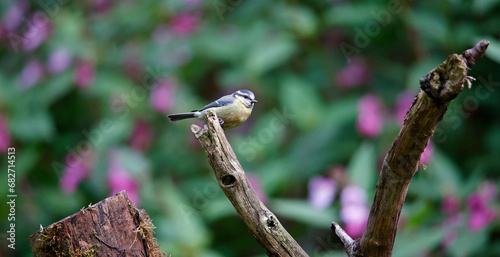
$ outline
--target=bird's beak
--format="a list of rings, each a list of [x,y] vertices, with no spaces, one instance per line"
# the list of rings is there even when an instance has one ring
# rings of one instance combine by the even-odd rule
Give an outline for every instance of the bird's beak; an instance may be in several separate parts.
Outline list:
[[[254,99],[250,101],[252,102],[253,103],[259,102],[258,101]]]

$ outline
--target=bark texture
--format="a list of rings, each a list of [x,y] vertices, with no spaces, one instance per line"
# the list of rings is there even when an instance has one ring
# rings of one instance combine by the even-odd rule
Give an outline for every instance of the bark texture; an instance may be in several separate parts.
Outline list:
[[[108,198],[79,212],[42,229],[29,237],[32,252],[35,257],[60,256],[167,256],[161,251],[153,235],[154,226],[144,209],[139,210],[130,202],[124,190],[116,195]]]

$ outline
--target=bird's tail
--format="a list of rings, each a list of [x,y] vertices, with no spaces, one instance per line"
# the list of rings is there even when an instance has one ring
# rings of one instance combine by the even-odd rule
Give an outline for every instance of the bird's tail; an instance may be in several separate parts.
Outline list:
[[[190,112],[188,113],[184,113],[174,114],[168,115],[168,119],[169,118],[171,122],[175,122],[176,121],[190,118],[194,118],[194,112]]]

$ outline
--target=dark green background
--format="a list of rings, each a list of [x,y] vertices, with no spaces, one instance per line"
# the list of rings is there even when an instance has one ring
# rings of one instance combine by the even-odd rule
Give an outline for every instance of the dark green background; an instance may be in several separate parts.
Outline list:
[[[427,170],[420,170],[412,182],[402,215],[404,222],[398,232],[393,256],[500,256],[499,222],[495,222],[478,232],[468,232],[466,198],[487,179],[499,185],[500,157],[500,78],[499,3],[493,0],[403,1],[204,1],[190,11],[182,1],[145,1],[117,1],[104,11],[98,11],[93,1],[68,1],[51,9],[49,17],[52,28],[49,38],[33,52],[15,51],[4,37],[0,46],[0,112],[6,119],[17,154],[17,256],[31,256],[27,238],[39,229],[109,196],[107,177],[109,149],[116,149],[131,161],[126,165],[140,185],[140,208],[145,208],[157,227],[155,234],[163,250],[175,256],[263,256],[264,252],[251,236],[216,183],[203,151],[189,130],[190,122],[170,123],[162,113],[154,112],[149,103],[149,92],[137,98],[136,106],[126,105],[127,114],[111,112],[110,101],[115,95],[129,95],[142,85],[149,69],[154,76],[166,74],[179,82],[175,90],[175,106],[170,112],[180,112],[198,108],[222,95],[240,88],[252,89],[259,101],[248,121],[243,125],[226,133],[244,169],[257,175],[269,199],[268,205],[308,253],[315,256],[343,256],[342,247],[332,236],[329,226],[332,220],[339,221],[339,202],[322,211],[315,210],[307,203],[307,182],[311,176],[324,174],[334,165],[346,165],[351,180],[364,188],[372,200],[380,163],[401,127],[390,115],[397,95],[404,91],[418,92],[418,80],[452,53],[460,53],[483,39],[491,42],[485,57],[468,73],[477,79],[471,89],[465,89],[453,103],[438,129],[446,139],[434,142],[435,152]],[[64,163],[67,152],[87,137],[81,132],[97,129],[103,120],[113,122],[113,132],[104,135],[102,142],[92,146],[98,157],[90,178],[83,181],[74,194],[64,195],[59,188],[60,172],[53,170],[53,162]],[[50,52],[63,46],[73,54],[73,64],[59,75],[47,75],[31,89],[22,92],[17,85],[20,73],[27,61],[36,58],[45,63]],[[369,93],[376,95],[384,104],[384,128],[380,136],[369,140],[360,136],[355,128],[358,98]],[[359,54],[366,59],[371,77],[367,83],[350,89],[339,89],[335,82],[335,75],[346,66],[348,60],[340,45],[358,46]],[[460,225],[456,243],[445,249],[440,245],[447,231],[442,224],[446,217],[439,208],[444,194],[456,194],[462,200]],[[189,36],[175,36],[167,43],[158,44],[152,40],[153,31],[161,24],[168,25],[172,17],[180,13],[189,13],[198,17],[197,29]],[[146,152],[133,151],[127,143],[138,118],[151,124],[154,141]],[[76,87],[73,78],[75,63],[80,57],[95,60],[96,82],[86,89]],[[188,62],[180,66],[165,65],[175,49],[190,55]],[[130,76],[122,62],[130,52],[131,47],[139,52],[132,62],[138,69],[137,76]],[[271,129],[277,112],[288,112],[293,116],[277,129]],[[5,236],[8,210],[6,204],[0,204],[0,235]],[[29,13],[43,9],[40,1],[30,1]],[[13,1],[0,3],[0,15],[6,11]],[[7,195],[7,182],[0,184],[0,195]],[[492,89],[484,100],[477,98],[486,88]],[[6,241],[0,241],[5,257],[13,253],[5,249]],[[1,168],[6,171],[6,155],[2,155]],[[466,105],[477,99],[477,109]]]

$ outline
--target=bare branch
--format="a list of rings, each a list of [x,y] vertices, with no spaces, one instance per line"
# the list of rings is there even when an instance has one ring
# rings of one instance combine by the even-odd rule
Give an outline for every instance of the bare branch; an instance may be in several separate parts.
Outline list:
[[[298,244],[284,228],[276,217],[260,200],[246,176],[232,148],[227,140],[216,115],[213,111],[209,111],[207,126],[203,129],[195,125],[190,126],[192,131],[203,147],[221,188],[231,202],[241,218],[242,218],[252,236],[254,236],[269,256],[308,256]]]
[[[469,69],[478,59],[482,57],[488,45],[488,41],[482,41],[473,48],[465,51],[462,55],[452,54],[439,66],[430,72],[420,80],[421,90],[416,97],[405,117],[404,124],[385,159],[378,180],[376,192],[370,213],[366,229],[361,239],[361,249],[364,256],[391,256],[401,210],[406,196],[409,184],[416,171],[420,157],[428,143],[438,123],[443,117],[451,100],[457,97],[462,90]]]

